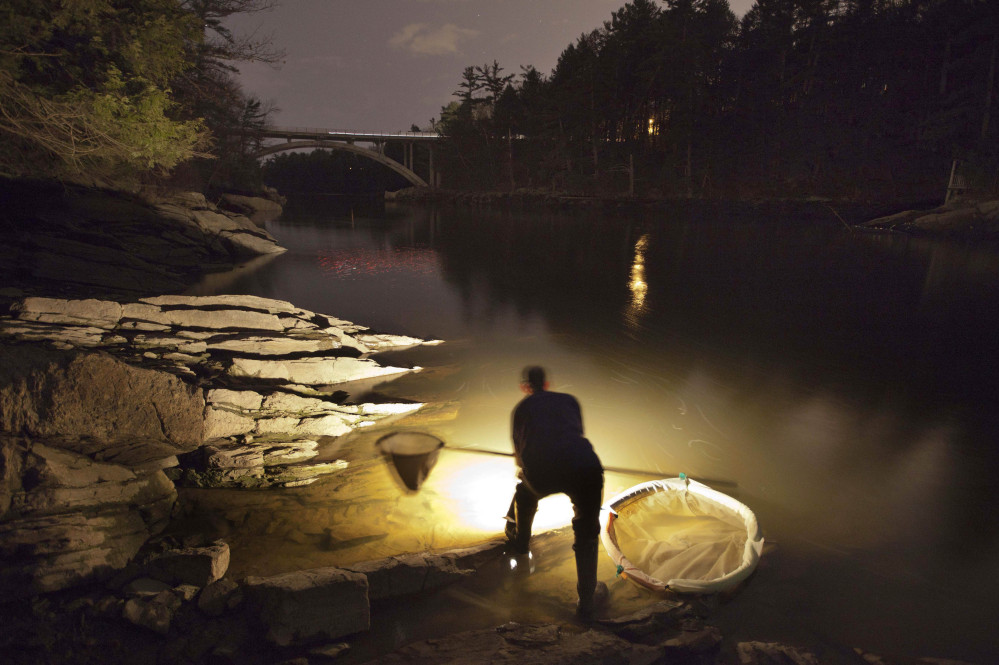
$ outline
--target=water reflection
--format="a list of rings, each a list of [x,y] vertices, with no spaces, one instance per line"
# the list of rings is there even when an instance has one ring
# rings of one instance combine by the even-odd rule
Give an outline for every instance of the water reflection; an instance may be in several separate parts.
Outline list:
[[[999,609],[996,509],[999,425],[991,412],[999,391],[999,260],[993,251],[946,243],[847,232],[834,220],[826,227],[769,220],[730,222],[723,219],[611,219],[599,216],[512,215],[492,212],[398,211],[380,219],[282,220],[267,227],[290,251],[214,289],[292,300],[296,305],[387,331],[447,339],[446,345],[403,352],[400,358],[431,370],[378,387],[381,391],[428,401],[455,402],[458,415],[433,432],[450,445],[509,451],[509,413],[520,397],[517,385],[521,366],[538,362],[549,367],[554,389],[575,393],[581,401],[588,434],[606,464],[658,474],[728,479],[738,483],[737,497],[755,510],[767,537],[777,548],[739,601],[743,606],[735,625],[768,636],[800,629],[803,640],[819,634],[847,647],[984,662],[999,661],[989,622]],[[468,469],[443,474],[437,482],[458,484],[441,494],[474,496]],[[510,493],[497,491],[499,508],[479,506],[458,520],[505,512]],[[647,478],[609,478],[608,495]]]
[[[625,322],[630,328],[639,325],[641,315],[645,309],[645,301],[648,285],[645,280],[645,255],[650,235],[646,233],[641,236],[635,244],[634,255],[631,271],[629,286],[631,297],[625,316]]]
[[[317,258],[320,269],[326,273],[331,273],[336,279],[366,279],[378,274],[397,273],[408,275],[426,275],[435,274],[439,268],[436,252],[425,248],[383,248],[350,247],[346,248],[331,248],[320,251]]]

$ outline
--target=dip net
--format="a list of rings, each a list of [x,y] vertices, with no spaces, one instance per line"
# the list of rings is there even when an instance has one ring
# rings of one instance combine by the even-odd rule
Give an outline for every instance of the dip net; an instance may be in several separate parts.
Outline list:
[[[603,545],[618,567],[621,576],[649,589],[701,593],[717,592],[734,586],[750,575],[758,563],[763,541],[755,516],[748,507],[729,496],[685,477],[643,483],[629,489],[610,500],[602,513],[604,522],[601,535]]]

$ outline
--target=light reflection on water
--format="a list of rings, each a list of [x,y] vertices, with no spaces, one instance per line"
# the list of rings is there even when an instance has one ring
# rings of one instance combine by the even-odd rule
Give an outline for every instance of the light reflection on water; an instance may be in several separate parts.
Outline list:
[[[439,269],[437,254],[429,248],[422,249],[412,248],[381,248],[351,247],[345,248],[328,249],[319,253],[318,262],[321,270],[337,280],[350,279],[367,279],[379,274],[396,273],[407,277],[417,275],[436,275]]]
[[[605,464],[669,476],[679,473],[738,482],[735,496],[755,510],[770,545],[755,581],[721,612],[724,629],[756,639],[824,639],[873,651],[999,662],[990,622],[997,613],[996,426],[989,397],[998,386],[999,260],[994,252],[903,238],[845,233],[839,223],[825,226],[526,216],[454,211],[398,213],[389,219],[297,224],[290,218],[267,227],[290,251],[242,273],[214,277],[196,292],[246,293],[276,298],[381,330],[447,340],[444,345],[402,352],[391,359],[439,370],[389,383],[383,391],[424,400],[459,401],[458,418],[434,426],[448,445],[509,451],[509,413],[521,396],[517,384],[521,366],[541,362],[552,372],[553,389],[575,393],[582,403],[587,432]],[[611,478],[607,496],[642,479]],[[508,492],[487,492],[500,510],[509,501]],[[444,472],[438,482],[469,477]],[[497,511],[470,507],[470,515]]]

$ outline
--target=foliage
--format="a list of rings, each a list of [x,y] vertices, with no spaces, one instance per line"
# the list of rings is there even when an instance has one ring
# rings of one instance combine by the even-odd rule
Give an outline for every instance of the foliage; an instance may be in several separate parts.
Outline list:
[[[740,22],[724,0],[632,0],[613,13],[607,22],[565,47],[549,77],[525,66],[517,82],[507,78],[502,90],[488,82],[500,80],[500,66],[465,68],[454,103],[443,109],[438,127],[445,139],[440,167],[447,186],[469,188],[548,187],[578,193],[634,193],[679,196],[823,195],[913,197],[929,184],[941,190],[951,161],[956,156],[997,157],[996,89],[999,46],[999,3],[982,0],[758,0]]]
[[[187,57],[192,64],[172,82],[176,97],[186,117],[202,118],[214,138],[211,159],[197,161],[193,165],[198,185],[210,190],[243,190],[249,192],[257,191],[261,184],[260,168],[255,155],[260,147],[260,141],[252,133],[265,127],[276,107],[244,92],[234,76],[236,62],[278,63],[284,54],[273,49],[269,38],[255,35],[237,35],[226,27],[224,19],[235,14],[255,13],[270,9],[275,3],[271,0],[181,0],[180,5],[204,27],[202,38],[187,44]]]
[[[268,0],[7,0],[0,7],[0,170],[5,175],[68,178],[83,175],[114,179],[141,172],[165,173],[192,157],[210,158],[211,135],[221,136],[233,127],[255,127],[264,121],[268,112],[259,101],[245,96],[229,75],[234,59],[277,59],[265,40],[239,39],[224,28],[220,19],[239,11],[252,11],[269,6]],[[232,163],[230,141],[214,143],[221,164]]]
[[[6,147],[0,155],[0,167],[6,174],[23,175],[112,175],[123,169],[167,169],[194,155],[206,140],[202,123],[195,119],[179,121],[170,118],[176,104],[169,97],[169,82],[188,66],[184,43],[198,38],[198,28],[172,0],[141,0],[135,3],[110,0],[81,0],[74,2],[11,0],[0,12],[0,110],[0,130]]]

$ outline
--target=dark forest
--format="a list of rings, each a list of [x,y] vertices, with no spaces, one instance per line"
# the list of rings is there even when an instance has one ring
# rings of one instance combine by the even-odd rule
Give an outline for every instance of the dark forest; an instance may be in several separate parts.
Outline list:
[[[535,189],[585,195],[746,198],[823,196],[859,200],[923,200],[941,197],[954,160],[984,189],[994,189],[996,172],[995,72],[999,39],[999,3],[982,0],[761,0],[739,21],[724,0],[633,0],[614,13],[608,22],[565,47],[549,76],[528,65],[514,76],[497,63],[466,67],[451,102],[433,124],[446,140],[439,162],[446,188],[481,190]]]

